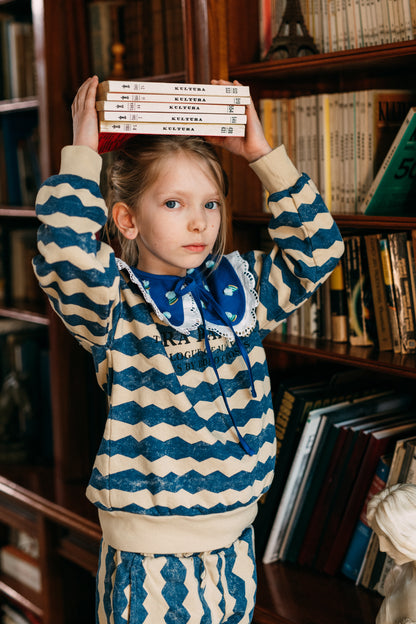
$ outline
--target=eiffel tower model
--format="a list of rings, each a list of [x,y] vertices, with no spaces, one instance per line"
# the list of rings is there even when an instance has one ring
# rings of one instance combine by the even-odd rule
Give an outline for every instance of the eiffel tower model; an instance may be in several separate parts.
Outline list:
[[[287,0],[285,11],[277,33],[272,41],[271,46],[263,60],[303,56],[319,53],[316,46],[305,25],[304,20],[300,6],[299,0]]]

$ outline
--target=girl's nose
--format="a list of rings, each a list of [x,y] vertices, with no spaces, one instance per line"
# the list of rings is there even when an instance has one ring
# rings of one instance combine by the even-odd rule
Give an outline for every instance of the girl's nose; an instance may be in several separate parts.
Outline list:
[[[188,224],[190,231],[202,231],[206,229],[206,218],[205,211],[198,208],[192,209],[190,216]]]

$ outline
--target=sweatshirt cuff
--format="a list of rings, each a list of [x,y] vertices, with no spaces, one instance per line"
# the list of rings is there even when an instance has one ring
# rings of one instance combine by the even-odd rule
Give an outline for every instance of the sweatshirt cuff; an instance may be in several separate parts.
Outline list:
[[[99,154],[89,147],[85,146],[76,146],[68,145],[61,149],[61,165],[59,174],[76,175],[93,181],[99,184],[102,164],[102,159]]]
[[[249,165],[259,178],[265,188],[271,193],[283,190],[295,184],[299,178],[300,174],[288,156],[284,145],[281,145]]]

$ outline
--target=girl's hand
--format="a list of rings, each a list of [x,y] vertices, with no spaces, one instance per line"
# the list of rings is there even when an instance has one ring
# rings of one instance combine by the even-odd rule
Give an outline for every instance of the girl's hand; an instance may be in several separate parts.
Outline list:
[[[87,146],[96,151],[98,150],[98,140],[99,136],[97,112],[95,107],[97,86],[98,86],[98,79],[96,75],[87,79],[80,87],[75,97],[71,107],[73,122],[73,145],[80,145]]]
[[[251,163],[268,153],[272,150],[264,135],[263,129],[253,103],[252,102],[246,107],[247,121],[245,137],[206,137],[209,142],[229,150],[232,153],[241,156]],[[223,80],[211,80],[211,84],[222,85],[228,85],[232,84],[241,86],[238,81],[230,82]]]

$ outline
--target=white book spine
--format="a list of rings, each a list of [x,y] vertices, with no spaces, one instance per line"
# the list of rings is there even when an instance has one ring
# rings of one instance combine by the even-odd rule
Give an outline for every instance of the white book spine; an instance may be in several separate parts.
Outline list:
[[[239,105],[243,106],[250,104],[250,97],[225,95],[226,96],[199,95],[179,94],[181,95],[167,94],[137,93],[104,93],[99,95],[99,101],[134,102],[169,102],[195,104],[203,104],[216,105],[220,104],[233,105]]]
[[[170,94],[212,95],[233,96],[249,96],[249,87],[240,85],[221,85],[201,84],[179,83],[173,83],[138,81],[128,81],[108,80],[99,84],[98,89],[98,93],[109,91],[122,93],[127,92],[132,92]]]
[[[101,121],[99,128],[100,132],[142,134],[159,134],[182,135],[211,136],[245,136],[245,125],[241,124],[228,125],[222,124],[200,124],[196,123],[192,124],[146,123],[138,123]]]
[[[263,558],[263,563],[270,563],[277,560],[280,555],[280,548],[283,542],[292,510],[295,504],[297,495],[299,491],[307,464],[313,449],[313,445],[319,426],[320,418],[316,416],[310,415],[307,420],[303,430],[289,474],[282,495]]]
[[[245,115],[245,106],[230,104],[207,104],[189,103],[167,102],[152,102],[112,101],[97,101],[96,106],[97,110],[108,111],[155,112],[184,113],[225,114],[241,115]]]
[[[128,112],[106,111],[99,111],[99,119],[105,121],[139,122],[144,123],[151,122],[188,124],[186,123],[223,124],[245,124],[247,120],[246,115],[233,115],[211,114],[189,113],[175,113],[171,114],[162,112]]]

